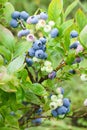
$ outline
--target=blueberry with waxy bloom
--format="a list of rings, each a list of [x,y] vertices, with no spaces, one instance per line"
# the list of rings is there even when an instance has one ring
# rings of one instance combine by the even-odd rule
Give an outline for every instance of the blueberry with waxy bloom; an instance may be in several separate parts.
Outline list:
[[[73,38],[79,37],[78,36],[78,32],[76,30],[72,30],[70,33],[70,37]]]
[[[29,16],[29,15],[26,11],[22,11],[21,13],[20,11],[20,19],[22,19],[26,21]]]
[[[49,79],[54,79],[56,76],[56,72],[54,71],[52,71],[48,76]]]
[[[56,38],[59,34],[59,30],[57,28],[53,28],[50,33],[51,37],[52,38]]]
[[[46,20],[48,17],[47,13],[45,12],[41,12],[40,14],[40,18]]]
[[[17,20],[18,19],[20,18],[20,12],[18,11],[14,11],[11,16],[12,16],[12,18]]]
[[[18,27],[18,23],[17,20],[13,19],[10,21],[10,26],[14,28]]]

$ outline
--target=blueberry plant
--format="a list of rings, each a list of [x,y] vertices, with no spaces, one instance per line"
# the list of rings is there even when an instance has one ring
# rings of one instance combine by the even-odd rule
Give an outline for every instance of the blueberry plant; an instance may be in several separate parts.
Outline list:
[[[77,75],[81,76],[81,79],[87,81],[86,75],[87,71],[86,66],[82,63],[85,62],[87,57],[87,20],[85,15],[81,9],[78,9],[75,15],[75,18],[67,19],[68,16],[73,9],[79,4],[79,0],[75,1],[64,10],[63,6],[63,0],[52,0],[48,8],[48,12],[46,12],[42,9],[38,9],[31,17],[28,12],[24,11],[15,11],[13,6],[8,2],[5,1],[1,2],[2,8],[0,26],[0,128],[11,129],[17,128],[16,129],[22,128],[24,129],[33,125],[39,125],[43,122],[45,118],[55,118],[56,120],[63,119],[66,117],[71,118],[78,118],[82,117],[87,116],[87,112],[84,107],[83,113],[78,115],[76,111],[72,111],[72,99],[70,99],[65,95],[65,91],[61,83],[66,80],[70,80],[73,76],[73,75]],[[85,106],[87,106],[87,101],[84,102]]]

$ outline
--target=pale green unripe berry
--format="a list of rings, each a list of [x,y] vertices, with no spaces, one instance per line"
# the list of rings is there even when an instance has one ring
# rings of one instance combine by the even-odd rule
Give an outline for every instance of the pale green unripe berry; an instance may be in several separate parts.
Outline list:
[[[57,100],[57,96],[56,95],[52,95],[51,97],[51,101],[55,102]]]
[[[61,94],[59,94],[58,97],[59,99],[63,99],[63,95]]]
[[[62,99],[58,99],[56,102],[59,107],[63,105],[63,100]]]
[[[49,106],[50,106],[51,110],[53,110],[57,108],[57,103],[55,102],[51,102]]]

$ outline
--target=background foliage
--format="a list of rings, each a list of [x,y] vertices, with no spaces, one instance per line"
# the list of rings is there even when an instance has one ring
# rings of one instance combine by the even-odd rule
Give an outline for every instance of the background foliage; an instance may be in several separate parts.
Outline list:
[[[4,11],[5,11],[4,13],[2,7],[3,8],[5,8],[4,2],[6,2],[6,0],[1,0],[0,3],[0,8],[1,6],[0,13],[1,18],[0,20],[0,24],[1,22],[0,28],[2,31],[1,33],[0,31],[0,36],[3,37],[4,41],[3,42],[1,38],[0,41],[0,50],[5,56],[9,63],[9,61],[10,61],[13,56],[13,52],[15,52],[15,50],[17,50],[16,53],[14,53],[14,58],[16,61],[10,63],[7,69],[10,71],[8,72],[14,73],[14,71],[18,71],[18,69],[23,67],[24,66],[20,66],[16,64],[14,64],[19,62],[20,65],[24,62],[24,57],[20,57],[21,51],[19,51],[19,46],[22,46],[22,44],[25,45],[19,41],[20,45],[16,47],[16,49],[14,47],[17,39],[16,38],[14,39],[13,33],[16,37],[16,31],[10,28],[9,23],[8,25],[10,17],[8,15],[8,8],[12,9],[11,10],[11,11],[15,9],[14,8],[19,11],[25,10],[31,14],[31,15],[35,12],[37,8],[42,8],[47,11],[48,4],[50,3],[50,0],[22,0],[24,1],[18,0],[9,0],[9,2],[11,2],[14,7],[9,4],[10,5],[6,5],[6,9]],[[27,75],[27,73],[25,69],[19,73],[19,74],[14,77],[13,78],[13,74],[10,78],[6,73],[6,68],[0,68],[0,72],[1,71],[3,70],[5,79],[1,82],[0,87],[0,100],[1,101],[0,103],[2,106],[2,103],[5,104],[0,110],[0,124],[1,130],[4,130],[3,125],[4,115],[6,115],[6,122],[10,122],[13,126],[13,130],[14,130],[17,125],[16,121],[18,117],[10,115],[10,112],[14,112],[15,111],[18,116],[19,113],[19,117],[21,115],[21,111],[19,110],[15,110],[17,109],[15,105],[14,105],[16,101],[15,99],[17,98],[18,100],[18,105],[20,104],[24,90],[17,88],[18,92],[16,92],[16,90],[17,89],[13,86],[17,86],[19,84],[17,79],[16,76],[22,77],[21,76],[23,74],[22,79],[24,83],[24,79],[26,79]],[[71,109],[72,109],[72,111],[78,108],[83,107],[83,102],[87,96],[87,82],[82,82],[78,76],[76,74],[71,80],[67,80],[62,83],[63,88],[64,86],[65,91],[65,95],[71,99],[73,105]],[[38,130],[40,129],[51,130],[52,129],[71,130],[69,129],[74,130],[86,130],[87,128],[87,117],[86,119],[82,119],[76,120],[67,119],[56,121],[54,120],[50,122],[51,121],[45,120],[45,121],[43,125],[36,128],[34,129]],[[86,7],[87,5],[87,1],[85,0],[84,1],[82,0],[82,4],[80,3],[69,15],[67,19],[69,18],[76,17],[74,14],[76,12],[77,8],[81,8],[86,14],[87,11]],[[64,0],[64,7],[66,10],[66,7],[74,0]],[[83,64],[84,68],[85,66],[86,68],[87,62],[86,60]],[[6,21],[4,23],[3,14],[5,14]],[[28,44],[26,42],[26,45],[24,49],[28,48]],[[8,28],[6,31],[5,29],[2,25],[4,25],[5,26]],[[33,95],[31,95],[31,94],[26,97],[28,98]],[[11,111],[9,108],[9,103],[11,106]],[[14,119],[11,123],[11,118],[15,118]],[[3,85],[3,89],[1,84],[5,83],[5,85]],[[13,66],[15,66],[14,70],[12,70]],[[9,29],[11,30],[13,34],[8,30]],[[40,102],[37,98],[37,102],[39,103]],[[27,86],[26,84],[25,89],[26,91]],[[33,128],[28,128],[31,130],[33,130]],[[14,101],[12,104],[11,100],[13,100]],[[80,39],[83,41],[84,43],[84,39]],[[18,56],[18,57],[16,60],[15,57]],[[16,93],[16,97],[14,93],[15,91]],[[6,83],[9,81],[9,84]],[[23,107],[23,105],[19,106],[22,107]],[[8,62],[7,61],[3,61],[6,62]],[[81,66],[83,65],[81,64],[80,64]],[[8,48],[9,45],[9,50]],[[4,48],[3,46],[4,44]],[[83,98],[82,96],[83,94]],[[48,127],[49,125],[49,129]]]

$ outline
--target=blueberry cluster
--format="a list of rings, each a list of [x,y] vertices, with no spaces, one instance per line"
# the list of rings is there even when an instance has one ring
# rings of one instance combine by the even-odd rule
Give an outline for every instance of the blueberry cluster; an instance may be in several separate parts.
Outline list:
[[[70,48],[71,49],[75,49],[76,50],[76,54],[78,54],[78,53],[83,51],[83,47],[77,39],[78,35],[78,32],[75,30],[73,30],[73,32],[72,30],[70,34],[71,40],[74,39],[73,41],[75,42],[71,43]]]
[[[20,12],[18,11],[14,11],[11,16],[12,18],[11,22],[10,20],[10,25],[14,28],[18,27],[20,25],[22,28],[23,29],[19,31],[17,35],[20,39],[22,37],[26,39],[27,41],[32,42],[32,46],[29,50],[28,52],[28,56],[26,57],[25,62],[26,62],[28,66],[32,66],[35,59],[33,61],[33,58],[41,59],[42,60],[47,59],[46,48],[46,44],[47,40],[45,36],[44,38],[44,31],[46,35],[46,32],[48,32],[48,35],[49,33],[51,38],[55,38],[59,35],[59,31],[58,28],[55,27],[55,23],[54,21],[50,21],[46,23],[46,21],[48,18],[48,17],[47,13],[43,12],[39,13],[41,14],[32,15],[34,16],[29,16],[29,14],[25,11]],[[51,79],[53,79],[56,75],[56,74],[53,70],[52,66],[46,65],[45,70],[49,73],[51,73],[47,76]],[[39,29],[41,28],[41,30],[40,30],[42,35],[40,36],[36,36],[37,27],[38,25]],[[35,25],[33,27],[35,28],[32,28],[31,24]],[[40,38],[37,38],[38,37]]]
[[[33,59],[32,58],[35,57],[39,59],[42,59],[43,60],[47,58],[47,55],[45,51],[46,51],[46,38],[44,37],[42,37],[38,40],[34,41],[32,46],[28,51],[28,53],[29,57],[32,57],[30,58],[26,58],[26,64],[27,62],[28,66],[32,66],[33,62]]]
[[[32,122],[33,125],[40,125],[42,121],[42,118],[35,118],[37,119],[33,119]],[[41,116],[42,112],[42,108],[40,108],[36,111],[35,115],[37,116]]]
[[[76,54],[77,55],[79,55],[77,54],[81,52],[85,49],[83,47],[78,40],[78,36],[79,36],[77,31],[76,30],[72,30],[70,33],[71,41],[70,49],[71,49],[75,50]],[[79,57],[80,56],[76,56],[76,57],[72,64],[79,63],[81,62],[83,58]],[[77,72],[74,70],[70,70],[69,73],[74,74]]]
[[[60,87],[56,89],[56,91],[57,95],[52,95],[51,97],[51,101],[50,105],[51,111],[52,116],[57,117],[61,115],[66,115],[70,110],[70,100],[67,98],[63,98],[64,90],[62,87]]]
[[[29,14],[25,11],[20,12],[18,11],[14,11],[11,16],[12,18],[12,20],[10,22],[10,26],[14,28],[18,27],[20,19],[21,20],[22,20],[26,21],[29,16]]]

